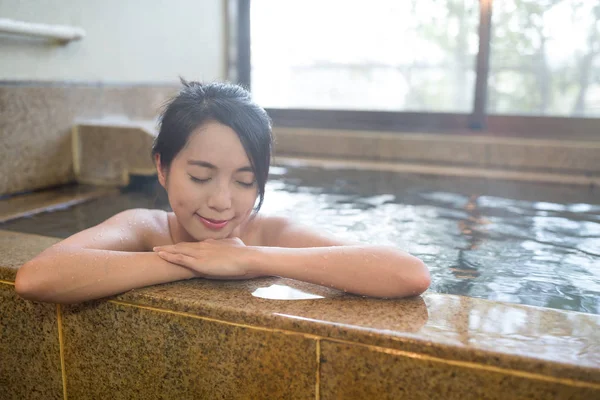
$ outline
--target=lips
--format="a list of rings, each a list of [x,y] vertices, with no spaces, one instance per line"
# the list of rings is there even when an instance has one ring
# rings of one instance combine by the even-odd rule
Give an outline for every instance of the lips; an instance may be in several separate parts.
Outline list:
[[[200,220],[203,224],[206,227],[212,230],[218,230],[222,229],[227,225],[230,220],[215,220],[206,218],[199,215],[198,216]]]

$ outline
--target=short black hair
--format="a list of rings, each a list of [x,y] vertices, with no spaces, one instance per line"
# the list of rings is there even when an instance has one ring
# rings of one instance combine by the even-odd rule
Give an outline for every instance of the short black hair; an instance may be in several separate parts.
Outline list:
[[[255,209],[256,213],[263,204],[266,183],[269,171],[273,142],[271,119],[263,108],[254,103],[249,92],[239,85],[218,82],[205,84],[193,81],[187,81],[181,78],[182,88],[178,94],[167,102],[159,118],[159,133],[154,142],[152,150],[152,155],[160,154],[161,165],[168,169],[174,159],[187,143],[192,132],[202,125],[210,121],[216,121],[233,129],[239,138],[251,164],[258,187],[259,202]]]

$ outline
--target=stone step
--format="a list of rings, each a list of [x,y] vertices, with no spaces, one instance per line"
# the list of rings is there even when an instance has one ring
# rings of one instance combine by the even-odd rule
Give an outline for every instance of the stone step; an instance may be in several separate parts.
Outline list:
[[[61,188],[16,195],[0,200],[0,224],[15,219],[70,206],[88,201],[118,192],[117,188],[96,187],[81,185],[69,185]]]
[[[73,151],[73,163],[76,180],[80,183],[98,185],[127,186],[131,174],[137,175],[150,176],[156,173],[151,154],[151,150],[154,139],[157,134],[152,122],[144,121],[118,121],[94,120],[81,122],[74,126],[72,135]]]

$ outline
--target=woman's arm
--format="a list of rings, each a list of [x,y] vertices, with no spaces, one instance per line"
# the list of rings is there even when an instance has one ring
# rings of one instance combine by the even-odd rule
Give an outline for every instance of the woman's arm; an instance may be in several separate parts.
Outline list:
[[[419,259],[392,246],[380,246],[349,243],[294,223],[285,218],[271,217],[263,220],[261,229],[264,247],[255,248],[249,259],[251,271],[258,274],[282,276],[340,289],[352,293],[377,297],[404,297],[417,295],[427,290],[430,284],[430,276],[427,266]]]
[[[153,253],[143,252],[136,253],[105,250],[75,248],[66,246],[62,246],[43,253],[20,268],[15,281],[15,288],[18,294],[28,300],[67,304],[100,298],[124,292],[136,288],[195,277],[194,271],[165,261]]]
[[[135,288],[196,277],[195,271],[167,262],[151,252],[144,252],[155,221],[149,210],[129,210],[115,216],[99,225],[76,234],[53,246],[22,266],[18,270],[15,282],[15,289],[19,295],[29,300],[59,303],[73,303],[105,297]]]
[[[155,249],[161,257],[168,261],[193,269],[202,276],[209,278],[215,276],[230,277],[280,276],[331,287],[357,294],[378,297],[406,297],[420,294],[428,288],[430,283],[429,271],[423,262],[414,256],[393,247],[368,245],[348,243],[290,222],[286,219],[270,217],[255,220],[257,236],[247,247],[238,239],[231,239],[198,243],[182,243],[172,246],[162,246]]]
[[[248,257],[249,272],[258,275],[271,275],[289,278],[335,288],[356,294],[377,297],[405,297],[419,295],[429,287],[430,281],[428,269],[421,260],[391,247],[363,245],[301,248],[267,247],[253,247]]]

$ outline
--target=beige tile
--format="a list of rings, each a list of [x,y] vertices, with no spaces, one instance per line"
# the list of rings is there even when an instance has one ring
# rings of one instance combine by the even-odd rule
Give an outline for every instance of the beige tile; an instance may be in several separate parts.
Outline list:
[[[20,299],[14,292],[14,286],[0,283],[0,397],[4,400],[38,399],[42,400],[51,399],[63,399],[63,390],[57,322],[57,305],[31,302]]]
[[[316,344],[314,340],[297,335],[289,335],[213,322],[184,316],[109,303],[94,302],[83,305],[66,307],[64,313],[64,332],[67,385],[69,398],[151,399],[156,398],[183,399],[214,398],[315,399]]]
[[[23,264],[47,248],[59,241],[59,239],[29,234],[25,234],[0,230],[0,280],[14,281],[18,268]]]
[[[440,360],[418,356],[412,357],[407,354],[380,349],[322,341],[320,348],[321,359],[320,372],[320,396],[321,400],[336,399],[439,399],[451,400],[484,399],[504,399],[508,400],[531,399],[585,399],[600,398],[600,387],[576,386],[577,382],[571,384],[555,379],[547,380],[521,374],[517,371],[507,371],[452,364]]]

